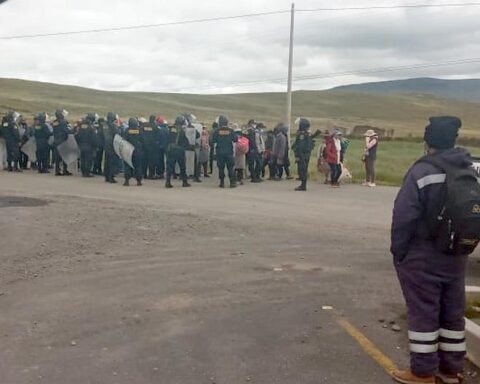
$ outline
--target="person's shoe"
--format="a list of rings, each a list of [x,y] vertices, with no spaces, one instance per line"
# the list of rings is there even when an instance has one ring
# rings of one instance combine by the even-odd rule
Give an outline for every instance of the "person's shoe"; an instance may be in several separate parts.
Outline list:
[[[236,188],[237,186],[236,182],[230,182],[230,188]]]
[[[184,180],[182,186],[183,187],[191,187],[191,184],[188,183],[187,180]]]
[[[205,173],[204,176],[206,178],[210,178],[210,175],[207,173]]]
[[[170,181],[166,181],[165,186],[165,188],[173,188],[173,186]]]
[[[197,183],[201,183],[202,181],[197,177],[196,177],[192,180]]]
[[[282,178],[278,176],[276,176],[272,179],[275,181],[282,181]]]
[[[444,384],[459,384],[463,383],[464,379],[463,375],[459,373],[460,374],[450,374],[438,373],[437,378]]]
[[[306,187],[302,185],[299,186],[293,190],[297,191],[306,191]]]
[[[365,181],[364,182],[363,181],[361,185],[364,186],[368,186],[369,184],[369,182]]]
[[[137,180],[137,186],[142,186],[142,184],[141,180]]]
[[[251,182],[254,183],[259,183],[262,181],[260,179],[252,178]]]
[[[426,376],[424,377],[418,376],[413,373],[409,370],[395,370],[393,373],[393,379],[398,382],[404,384],[435,384],[435,377],[433,376]]]
[[[376,184],[374,183],[368,183],[368,187],[372,187],[370,188],[376,187]]]
[[[63,175],[66,176],[72,176],[72,173],[68,171],[65,171]]]
[[[340,188],[340,184],[338,183],[332,183],[331,186],[333,188]]]
[[[57,172],[56,171],[55,176],[63,176],[61,173]]]
[[[225,181],[221,181],[219,185],[219,188],[224,188],[225,187],[224,182]]]
[[[128,187],[129,185],[129,181],[125,180],[123,184],[123,186],[124,186]]]

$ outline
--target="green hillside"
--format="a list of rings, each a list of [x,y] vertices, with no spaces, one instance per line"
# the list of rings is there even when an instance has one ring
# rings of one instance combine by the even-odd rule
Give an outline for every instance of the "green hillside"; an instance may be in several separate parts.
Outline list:
[[[171,120],[180,112],[192,112],[202,121],[209,123],[220,113],[228,114],[230,120],[242,124],[252,117],[265,122],[269,127],[283,119],[285,114],[285,93],[269,93],[217,95],[169,94],[162,93],[110,92],[77,87],[12,79],[0,79],[0,113],[13,109],[17,110],[29,118],[35,113],[42,111],[53,112],[56,108],[63,107],[70,111],[70,120],[74,120],[88,112],[94,111],[102,115],[113,109],[123,117],[136,116],[147,117],[151,114],[161,113]],[[463,135],[480,136],[480,103],[449,100],[426,95],[386,95],[346,92],[324,91],[296,91],[293,98],[293,115],[310,117],[315,127],[322,129],[329,125],[338,125],[348,128],[358,125],[371,125],[389,129],[395,129],[395,136],[420,135],[429,115],[452,114],[461,117],[464,122]]]

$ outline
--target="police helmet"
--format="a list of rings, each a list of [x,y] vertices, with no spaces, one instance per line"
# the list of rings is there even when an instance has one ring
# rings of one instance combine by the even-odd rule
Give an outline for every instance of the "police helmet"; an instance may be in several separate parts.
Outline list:
[[[128,123],[128,127],[131,128],[138,128],[139,126],[139,122],[136,117],[131,117],[130,119],[129,117]]]
[[[111,123],[118,119],[118,115],[114,112],[108,112],[107,117],[107,122]]]
[[[179,115],[175,120],[174,126],[175,125],[177,127],[184,127],[188,125],[188,122],[184,115]]]
[[[55,111],[55,115],[57,119],[62,119],[66,118],[67,115],[68,117],[68,111],[64,109],[58,109]]]
[[[311,125],[309,120],[305,118],[298,118],[295,122],[297,125],[298,123],[298,129],[302,131],[306,131],[310,128],[310,124]]]
[[[37,120],[42,124],[43,124],[47,121],[48,117],[48,115],[44,112],[37,114]]]
[[[220,128],[227,127],[228,125],[228,119],[225,115],[221,115],[217,117],[217,121],[218,125]]]
[[[18,112],[14,111],[10,111],[7,115],[6,117],[8,122],[16,123],[19,119],[21,115]]]

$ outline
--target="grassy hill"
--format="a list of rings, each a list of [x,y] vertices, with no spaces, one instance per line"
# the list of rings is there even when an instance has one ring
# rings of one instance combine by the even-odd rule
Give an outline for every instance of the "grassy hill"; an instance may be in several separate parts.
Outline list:
[[[397,80],[348,85],[332,88],[336,91],[356,92],[380,94],[397,94],[401,93],[414,94],[428,94],[440,97],[468,101],[480,102],[480,79],[458,79],[448,80],[432,78],[410,78],[412,79]]]
[[[161,113],[171,121],[177,114],[184,112],[193,112],[201,122],[211,123],[219,113],[225,114],[233,121],[243,124],[251,117],[264,122],[270,127],[285,117],[285,93],[269,93],[218,95],[175,94],[132,92],[109,92],[71,86],[11,79],[0,79],[0,114],[12,109],[17,110],[30,119],[34,113],[42,111],[52,112],[57,108],[63,107],[69,110],[71,121],[90,112],[96,112],[103,115],[112,110],[125,118],[132,116],[143,116],[147,118],[151,114]],[[293,97],[293,117],[304,116],[311,118],[315,128],[323,129],[328,125],[336,124],[345,127],[365,124],[395,130],[395,136],[420,135],[430,115],[449,114],[460,116],[464,123],[463,135],[480,136],[480,103],[444,99],[428,95],[417,94],[411,95],[370,94],[355,92],[329,90],[331,91],[296,91]]]

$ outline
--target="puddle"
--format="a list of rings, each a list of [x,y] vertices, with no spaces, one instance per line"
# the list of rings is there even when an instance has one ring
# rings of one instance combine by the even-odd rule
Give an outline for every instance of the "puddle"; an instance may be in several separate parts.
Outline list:
[[[25,197],[11,196],[0,196],[0,208],[11,207],[33,207],[44,206],[49,203],[45,200],[34,198]]]

